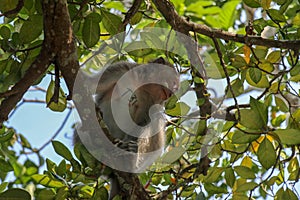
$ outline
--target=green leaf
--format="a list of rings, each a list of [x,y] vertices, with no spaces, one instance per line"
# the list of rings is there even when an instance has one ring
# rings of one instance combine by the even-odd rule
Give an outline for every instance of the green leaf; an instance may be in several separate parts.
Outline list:
[[[267,72],[271,72],[270,73],[274,70],[274,66],[271,62],[267,61],[264,61],[258,64],[259,69],[263,70]]]
[[[137,24],[142,20],[143,16],[144,15],[140,12],[137,12],[130,20],[130,24],[132,25],[136,25]]]
[[[2,182],[0,185],[0,193],[4,191],[8,185],[10,183],[6,182]]]
[[[276,153],[273,144],[265,137],[264,139],[259,146],[257,153],[258,159],[260,163],[261,163],[264,168],[268,169],[273,166],[275,165],[276,161]]]
[[[281,53],[278,49],[278,51],[272,51],[272,52],[268,54],[267,59],[270,63],[277,63],[281,58]]]
[[[66,97],[64,93],[64,92],[60,86],[59,90],[59,93],[58,102],[56,103],[52,101],[49,105],[49,103],[54,94],[55,86],[55,82],[53,81],[51,81],[47,89],[46,96],[46,102],[49,108],[53,111],[62,112],[66,109],[67,103]]]
[[[241,177],[245,179],[255,179],[256,177],[255,173],[249,168],[244,166],[236,166],[235,168],[234,166],[234,171]]]
[[[20,42],[23,44],[26,44],[31,42],[36,39],[41,35],[43,28],[43,26],[42,15],[36,14],[31,16],[23,23],[23,24],[20,30],[19,35]]]
[[[261,5],[263,9],[268,10],[270,8],[271,0],[261,0]]]
[[[241,124],[246,127],[250,129],[257,130],[263,129],[265,127],[265,123],[262,120],[259,113],[256,111],[248,109],[241,109],[240,112],[241,117],[240,121],[240,125]]]
[[[252,8],[257,8],[261,6],[260,2],[257,0],[243,0],[244,3],[248,6]]]
[[[276,105],[279,109],[280,111],[284,112],[288,112],[289,110],[289,108],[286,104],[284,100],[276,96],[275,97],[275,101]]]
[[[0,171],[6,173],[14,170],[11,164],[12,163],[10,163],[2,158],[0,158]]]
[[[169,163],[167,164],[175,162],[178,158],[186,152],[186,149],[180,146],[176,147],[173,147],[172,149],[162,156],[162,158],[161,158],[163,163]]]
[[[232,143],[235,144],[246,144],[251,142],[255,140],[260,137],[260,135],[256,135],[246,134],[238,130],[236,130],[233,135],[232,138]]]
[[[54,180],[48,177],[47,175],[35,174],[36,175],[32,175],[32,179],[39,184],[40,184],[47,187],[51,187],[58,188],[63,187],[66,185],[62,183],[62,182]]]
[[[122,26],[122,21],[120,17],[107,11],[103,9],[101,9],[102,21],[103,24],[105,28],[112,36],[117,34],[118,33],[123,31],[124,30],[120,29]]]
[[[238,186],[236,190],[236,192],[243,192],[251,190],[258,186],[258,184],[254,182],[247,182],[249,183],[245,183],[243,184]]]
[[[280,127],[280,126],[286,119],[286,115],[284,114],[280,115],[278,115],[278,116],[271,120],[271,124],[275,127]]]
[[[10,38],[11,32],[9,28],[10,27],[5,26],[1,26],[0,31],[0,35],[3,39],[8,40]]]
[[[109,195],[108,197],[108,192],[106,188],[104,187],[100,187],[102,188],[97,189],[99,188],[95,189],[95,190],[93,195],[91,199],[92,200],[108,199]]]
[[[48,189],[45,189],[41,190],[39,193],[38,191],[37,199],[46,200],[51,200],[55,199],[55,192],[52,190]]]
[[[281,188],[277,191],[277,192],[275,196],[275,199],[280,200],[298,200],[298,198],[294,192],[287,188],[285,191],[283,187]]]
[[[94,12],[86,16],[86,17],[84,20],[82,32],[83,41],[88,48],[92,47],[95,45],[96,45],[100,38],[100,25],[101,17],[98,13]]]
[[[7,190],[4,192],[0,194],[0,199],[7,200],[31,200],[31,195],[25,190],[17,188],[14,188]]]
[[[232,60],[232,66],[237,67],[235,68],[239,68],[247,66],[247,64],[244,58],[245,57],[243,57],[239,55],[235,55],[234,58],[230,59]]]
[[[278,10],[274,9],[269,9],[267,12],[271,19],[276,22],[286,22],[285,16]]]
[[[264,75],[266,74],[262,72],[262,76],[258,83],[255,83],[252,79],[250,74],[250,70],[251,69],[247,70],[246,75],[246,79],[249,84],[255,87],[262,88],[268,88],[270,85],[269,81],[266,75]]]
[[[225,170],[225,179],[228,186],[233,187],[233,186],[235,182],[236,178],[234,174],[234,172],[232,168],[229,168]]]
[[[142,57],[147,55],[151,53],[152,53],[152,49],[148,46],[148,44],[143,41],[136,41],[132,42],[125,47],[124,50],[130,55],[138,57]]]
[[[217,168],[210,168],[208,173],[204,180],[203,181],[203,182],[208,183],[212,183],[216,181],[216,180],[220,178],[221,175],[224,171],[224,169],[219,167],[215,167]]]
[[[250,97],[250,105],[251,109],[257,113],[258,113],[259,117],[259,121],[260,119],[263,123],[265,127],[266,126],[268,122],[268,110],[267,106],[263,103],[257,100],[252,97]]]
[[[250,68],[249,70],[249,74],[251,79],[254,83],[258,84],[262,77],[262,73],[261,70],[260,70],[256,68]]]
[[[8,11],[15,9],[18,3],[18,0],[1,0],[0,3],[0,10],[2,13]]]
[[[55,152],[67,160],[70,161],[74,158],[73,157],[71,153],[67,147],[65,145],[58,141],[52,141],[53,149],[54,147]]]
[[[236,9],[237,5],[241,2],[239,1],[229,1],[225,3],[222,7],[222,10],[220,14],[219,13],[219,18],[223,28],[227,29],[233,26],[233,25],[235,21]]]
[[[2,134],[0,132],[0,143],[1,143],[5,142],[9,140],[13,137],[15,133],[13,129],[9,129]]]
[[[235,97],[236,97],[244,93],[244,87],[242,81],[238,78],[236,79],[231,82],[231,86],[233,91],[235,95]],[[228,91],[227,96],[228,98],[232,98],[233,96],[230,90],[228,89],[226,90]]]
[[[166,109],[166,114],[173,116],[180,116],[185,115],[189,112],[190,108],[185,102],[177,102],[175,107],[171,109],[167,110]]]
[[[280,130],[277,130],[273,132],[279,137],[281,144],[294,145],[299,145],[300,143],[300,130],[296,129],[284,129]]]

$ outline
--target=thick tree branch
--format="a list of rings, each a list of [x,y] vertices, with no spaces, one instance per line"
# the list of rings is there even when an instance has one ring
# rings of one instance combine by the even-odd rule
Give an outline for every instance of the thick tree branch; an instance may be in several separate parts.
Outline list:
[[[14,86],[10,91],[11,95],[5,98],[2,102],[0,106],[0,124],[2,124],[7,118],[9,114],[14,108],[16,105],[21,99],[30,86],[33,85],[36,80],[47,70],[49,65],[50,65],[52,58],[52,57],[48,50],[44,45],[39,55],[28,70],[27,71],[22,79],[17,83]]]
[[[45,21],[44,20],[45,33],[45,37],[52,41],[52,45],[51,50],[55,55],[56,61],[69,90],[69,94],[68,99],[72,98],[73,85],[78,71],[80,67],[78,61],[76,47],[73,35],[73,32],[71,23],[66,2],[63,0],[56,1],[43,1],[43,10]]]
[[[214,29],[202,24],[195,24],[197,23],[187,21],[184,17],[178,15],[178,14],[175,10],[173,5],[167,0],[153,0],[153,1],[157,8],[161,13],[169,24],[173,27],[174,30],[184,33],[186,33],[189,31],[194,31],[200,34],[206,35],[206,36],[214,38],[219,38],[225,40],[233,41],[246,44],[249,46],[254,45],[259,45],[267,47],[271,47],[287,49],[298,50],[300,49],[300,40],[295,40],[291,41],[285,40],[277,40],[267,39],[257,36],[243,35],[232,33],[217,29]]]
[[[30,86],[45,73],[51,63],[57,63],[67,85],[70,99],[72,95],[73,85],[79,68],[79,64],[77,58],[76,47],[74,42],[72,29],[66,1],[62,0],[58,0],[56,1],[42,1],[44,26],[44,42],[40,54],[32,64],[20,81],[13,86],[12,89],[4,94],[0,95],[5,98],[0,105],[0,125],[7,119],[9,114],[16,105],[21,99]]]

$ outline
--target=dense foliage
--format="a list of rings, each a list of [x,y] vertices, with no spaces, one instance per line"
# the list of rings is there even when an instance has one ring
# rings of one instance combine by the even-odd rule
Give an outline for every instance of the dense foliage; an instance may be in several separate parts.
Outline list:
[[[154,0],[150,1],[70,0],[45,1],[33,0],[0,0],[1,19],[0,35],[0,123],[3,124],[0,130],[0,198],[25,199],[102,199],[108,199],[109,182],[99,177],[109,171],[87,152],[83,146],[67,147],[59,141],[52,140],[54,151],[64,159],[60,163],[41,157],[40,152],[43,148],[31,146],[30,139],[17,132],[5,122],[13,109],[26,103],[22,98],[24,94],[30,87],[43,91],[46,99],[33,99],[37,103],[43,103],[54,112],[61,112],[67,109],[71,111],[75,108],[71,102],[72,84],[80,62],[89,73],[97,70],[107,61],[113,58],[119,60],[130,60],[140,63],[149,61],[161,56],[176,66],[181,75],[181,90],[166,103],[166,112],[168,116],[167,136],[168,146],[165,153],[157,164],[148,171],[137,176],[149,195],[139,199],[147,199],[151,197],[159,199],[259,199],[296,200],[300,198],[299,171],[300,131],[300,66],[299,59],[300,37],[300,0],[219,0],[215,1],[199,0]],[[175,32],[189,35],[199,46],[190,50],[186,44],[178,45]],[[49,82],[49,88],[36,87],[43,78],[51,75],[56,80]],[[143,35],[142,31],[151,28],[160,28],[161,33],[157,35],[150,33]],[[124,31],[129,39],[124,39],[112,40],[113,36]],[[204,65],[195,66],[195,54],[203,57]],[[58,81],[63,78],[68,88],[63,90]],[[32,154],[38,155],[39,163],[33,161]],[[118,42],[122,43],[122,49],[118,48]],[[46,171],[41,170],[46,164]],[[165,46],[167,50],[158,47]]]

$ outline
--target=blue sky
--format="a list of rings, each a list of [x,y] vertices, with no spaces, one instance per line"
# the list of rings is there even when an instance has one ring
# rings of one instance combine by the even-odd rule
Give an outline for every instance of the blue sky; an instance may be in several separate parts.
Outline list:
[[[23,134],[28,140],[34,148],[39,148],[49,140],[54,134],[60,126],[65,118],[69,110],[67,109],[63,112],[54,112],[47,108],[46,109],[46,104],[38,103],[25,103],[19,107],[9,119],[7,125],[12,127],[16,129],[18,133]],[[73,113],[69,118],[67,122],[55,140],[59,140],[72,149],[72,143],[70,137],[73,133],[72,126],[74,123],[74,118]],[[59,162],[62,158],[56,154],[53,149],[51,144],[42,150],[42,155],[46,157],[55,162]],[[24,99],[31,100],[45,100],[45,93],[40,91],[30,91],[25,94]],[[50,75],[47,75],[39,85],[46,90],[51,80]],[[64,85],[62,86],[67,93],[67,91]]]

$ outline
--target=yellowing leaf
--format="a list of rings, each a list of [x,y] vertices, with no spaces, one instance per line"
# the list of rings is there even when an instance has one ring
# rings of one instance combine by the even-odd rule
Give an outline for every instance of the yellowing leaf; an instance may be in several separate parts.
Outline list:
[[[247,64],[249,64],[250,60],[250,58],[251,50],[249,46],[245,45],[243,46],[243,50],[245,58],[244,58]]]
[[[268,10],[270,8],[271,0],[261,0],[261,5],[263,9]]]
[[[258,150],[260,143],[264,140],[264,136],[260,136],[256,141],[252,142],[251,148],[252,146],[252,151],[256,153]]]
[[[251,158],[249,156],[245,156],[241,163],[241,165],[249,168],[252,168],[253,163]]]

